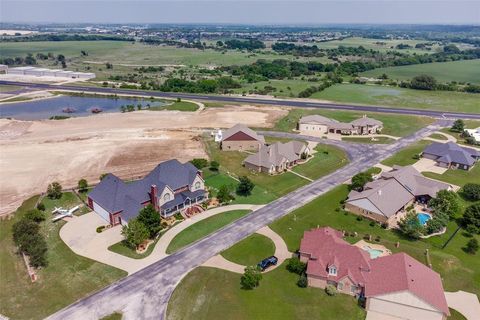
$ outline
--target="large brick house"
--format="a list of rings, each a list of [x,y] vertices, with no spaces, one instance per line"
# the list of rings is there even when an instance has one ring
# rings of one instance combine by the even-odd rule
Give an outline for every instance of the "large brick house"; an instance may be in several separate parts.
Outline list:
[[[238,124],[233,127],[225,131],[222,136],[221,145],[221,150],[232,151],[258,151],[261,147],[265,145],[265,140],[263,136],[258,134],[254,131],[242,124]]]
[[[335,287],[339,292],[355,296],[365,300],[366,311],[379,315],[378,319],[405,319],[416,320],[420,319],[435,320],[445,319],[450,316],[440,276],[436,272],[404,253],[397,253],[392,255],[375,258],[371,258],[366,251],[345,241],[342,233],[329,227],[323,227],[304,232],[299,251],[300,259],[307,264],[306,272],[309,286],[314,287],[324,288],[328,285]]]
[[[207,199],[207,194],[201,172],[189,162],[183,164],[176,160],[170,160],[161,163],[142,179],[130,183],[126,183],[118,177],[109,173],[88,195],[88,204],[90,208],[111,225],[125,224],[131,219],[136,217],[141,209],[148,204],[152,204],[162,217],[170,217],[181,210],[189,208]]]
[[[422,153],[422,157],[433,160],[435,160],[437,165],[441,167],[468,170],[470,170],[480,158],[480,151],[472,148],[464,147],[460,146],[453,142],[442,143],[434,142],[425,148]]]

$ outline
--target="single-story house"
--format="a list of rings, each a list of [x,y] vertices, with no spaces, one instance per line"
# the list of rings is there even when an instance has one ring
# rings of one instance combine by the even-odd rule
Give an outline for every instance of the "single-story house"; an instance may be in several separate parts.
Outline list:
[[[285,170],[296,165],[301,158],[310,155],[310,150],[306,143],[298,141],[289,141],[291,142],[284,143],[278,142],[268,146],[263,147],[256,153],[247,157],[244,162],[245,167],[251,170],[271,174],[283,172]]]
[[[448,168],[454,168],[466,170],[470,170],[480,158],[480,151],[472,148],[464,147],[460,146],[454,142],[450,142],[444,143],[434,142],[425,148],[422,153],[422,157],[429,159],[435,160],[438,166]]]
[[[373,259],[366,251],[345,241],[342,233],[329,227],[322,227],[305,232],[299,248],[300,260],[307,263],[306,273],[309,286],[323,288],[330,284],[342,293],[352,295],[365,300],[365,307],[367,311],[371,311],[385,315],[385,318],[395,317],[403,319],[419,320],[417,319],[440,320],[445,319],[450,315],[440,276],[436,272],[404,253],[398,253]]]
[[[242,124],[238,124],[227,130],[222,134],[221,147],[222,150],[242,151],[243,150],[252,151],[256,151],[265,145],[265,140],[263,136],[258,134],[254,131]]]
[[[324,133],[333,133],[347,135],[366,135],[379,133],[383,128],[383,123],[375,119],[369,118],[365,115],[361,118],[355,120],[349,123],[341,122],[318,115],[310,115],[301,117],[297,125],[297,129],[300,131],[308,131]]]
[[[400,167],[402,166],[394,166],[392,171],[382,173],[378,179],[367,183],[361,192],[353,190],[349,193],[348,198],[345,203],[345,209],[351,212],[381,223],[385,223],[389,226],[393,226],[398,219],[405,214],[405,209],[417,201],[423,203],[427,203],[431,198],[435,197],[437,192],[441,190],[452,190],[452,186],[446,183],[427,178],[422,175],[412,166]]]
[[[183,164],[175,159],[161,163],[142,179],[130,183],[126,183],[113,174],[108,174],[101,181],[88,195],[88,206],[107,222],[112,225],[125,224],[131,219],[136,217],[141,209],[151,203],[163,218],[170,217],[181,210],[189,208],[204,201],[208,197],[201,171],[188,162]]]
[[[476,143],[480,143],[480,127],[479,127],[475,129],[466,129],[464,130],[464,134],[469,137],[472,137],[473,139]]]

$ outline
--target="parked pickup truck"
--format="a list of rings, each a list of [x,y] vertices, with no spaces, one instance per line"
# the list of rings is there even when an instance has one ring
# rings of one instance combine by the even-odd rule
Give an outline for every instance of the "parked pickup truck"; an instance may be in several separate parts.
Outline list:
[[[274,256],[271,256],[263,260],[259,263],[257,265],[261,270],[262,271],[263,271],[272,265],[276,265],[278,261],[278,258]]]

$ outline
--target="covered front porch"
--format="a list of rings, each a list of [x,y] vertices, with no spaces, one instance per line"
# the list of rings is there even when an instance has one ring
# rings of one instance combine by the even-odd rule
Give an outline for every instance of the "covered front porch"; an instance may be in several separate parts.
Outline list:
[[[167,218],[173,215],[182,210],[190,207],[196,204],[201,203],[207,199],[207,193],[202,193],[195,195],[195,192],[190,195],[176,195],[172,203],[168,203],[161,208],[160,214],[163,218]]]

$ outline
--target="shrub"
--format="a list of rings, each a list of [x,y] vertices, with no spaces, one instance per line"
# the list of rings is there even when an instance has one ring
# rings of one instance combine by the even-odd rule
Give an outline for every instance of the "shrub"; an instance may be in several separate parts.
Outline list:
[[[262,278],[262,274],[261,273],[257,268],[253,266],[245,267],[245,271],[241,278],[240,282],[243,289],[245,289],[250,290],[255,288],[258,287],[259,283]]]
[[[331,296],[335,296],[337,293],[337,289],[332,285],[327,285],[325,289],[325,291],[327,294],[327,295]]]
[[[62,187],[59,182],[54,182],[50,184],[49,185],[47,189],[47,196],[51,199],[60,199],[62,195]]]
[[[232,187],[228,185],[222,185],[219,189],[218,193],[217,194],[217,198],[220,203],[225,203],[230,202],[230,201],[235,199],[233,195],[231,194],[232,192]]]
[[[295,257],[289,259],[286,268],[289,272],[295,273],[300,275],[305,272],[306,268],[306,263],[302,262],[299,258]]]
[[[27,211],[24,217],[27,219],[31,220],[38,223],[45,220],[45,214],[44,212],[37,209],[32,209]]]
[[[465,211],[464,215],[462,219],[462,223],[465,228],[468,228],[468,231],[472,233],[480,233],[480,203],[476,203],[468,207]]]
[[[41,202],[39,202],[36,207],[38,210],[45,211],[45,209],[46,209],[44,204]]]
[[[480,184],[468,183],[463,188],[463,192],[466,198],[472,201],[475,201],[480,200]]]
[[[96,232],[99,233],[104,232],[102,231],[106,228],[105,227],[104,225],[100,226],[99,225],[96,229]]]
[[[477,240],[478,239],[472,238],[467,243],[466,248],[465,246],[465,251],[470,254],[476,254],[479,248],[479,244]]]
[[[84,192],[86,191],[88,187],[88,183],[87,180],[82,178],[78,182],[78,188],[80,192]]]
[[[190,161],[197,169],[201,169],[207,166],[208,164],[208,160],[206,159],[200,158],[196,158]]]
[[[237,187],[236,192],[238,194],[244,196],[250,196],[253,189],[255,186],[253,182],[246,176],[243,176],[239,178],[240,182]]]
[[[375,225],[375,222],[373,221],[372,221],[368,224],[372,227],[376,226]]]
[[[218,171],[220,166],[220,164],[216,161],[211,161],[210,164],[210,168],[208,168],[212,171]]]
[[[306,275],[304,274],[306,273],[302,273],[300,276],[298,281],[297,282],[298,287],[305,288],[308,286],[308,280]]]
[[[362,221],[363,219],[363,217],[361,216],[357,216],[356,220],[358,221]]]

